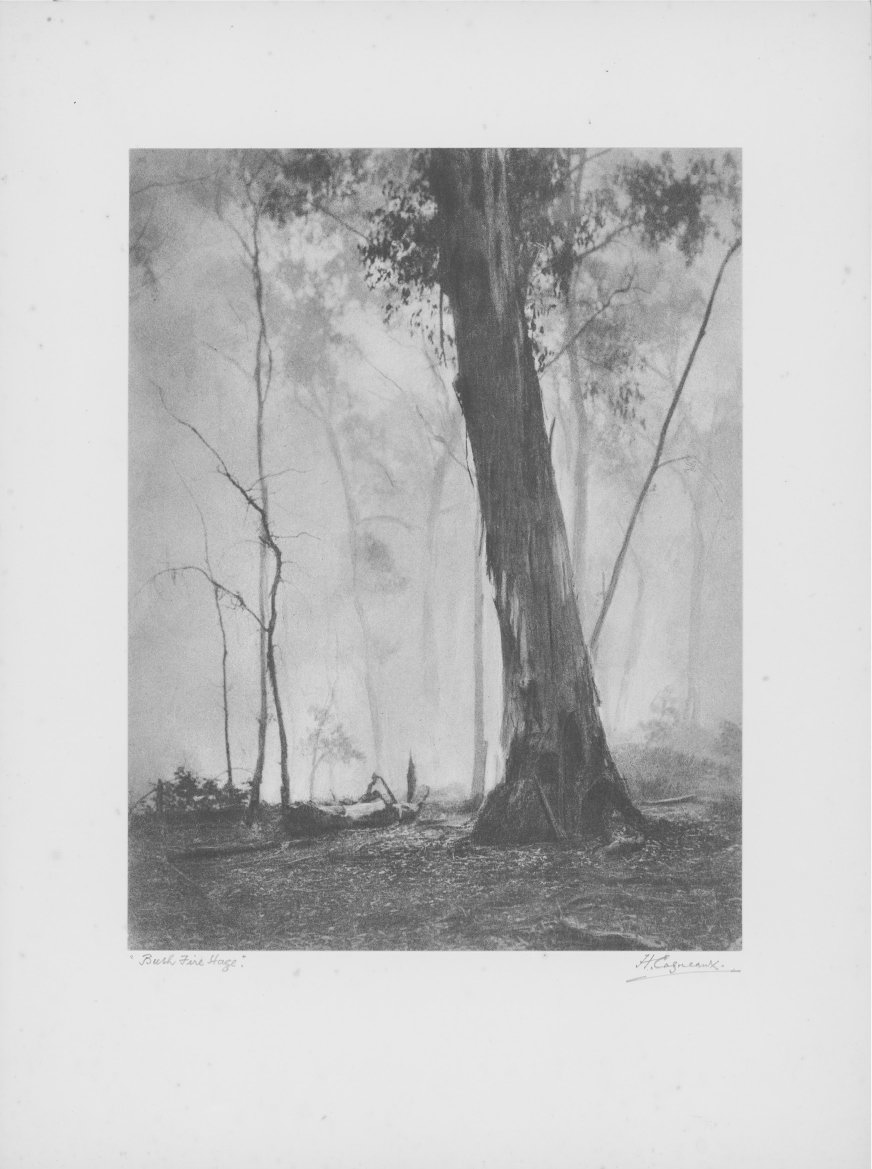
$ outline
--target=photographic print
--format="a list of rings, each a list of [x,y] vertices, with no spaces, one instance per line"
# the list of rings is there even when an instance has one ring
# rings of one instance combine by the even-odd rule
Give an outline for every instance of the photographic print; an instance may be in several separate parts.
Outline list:
[[[868,5],[840,4],[1,4],[0,363],[3,636],[0,669],[2,1004],[0,1163],[24,1169],[124,1166],[523,1169],[788,1165],[857,1169],[869,1163],[869,487],[870,97]],[[832,789],[837,828],[821,814]]]
[[[144,950],[724,950],[741,948],[742,566],[741,152],[728,148],[595,148],[136,150],[130,154],[129,289],[129,947]]]

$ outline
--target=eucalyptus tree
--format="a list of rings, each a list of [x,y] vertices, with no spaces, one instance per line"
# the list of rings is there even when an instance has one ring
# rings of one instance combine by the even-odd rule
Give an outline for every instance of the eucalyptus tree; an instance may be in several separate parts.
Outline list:
[[[638,820],[608,748],[598,712],[598,697],[579,617],[567,535],[554,478],[539,376],[553,356],[543,344],[548,314],[565,294],[573,269],[599,242],[602,250],[622,233],[633,231],[652,247],[675,237],[691,255],[709,228],[702,202],[715,180],[713,165],[699,159],[681,176],[668,156],[655,163],[626,160],[612,189],[593,200],[584,223],[560,215],[574,163],[570,151],[422,151],[403,190],[390,190],[365,256],[375,283],[390,281],[401,299],[416,295],[439,304],[440,338],[445,335],[442,297],[447,294],[458,373],[455,385],[472,448],[503,654],[503,744],[507,773],[485,802],[475,828],[482,839],[527,839],[602,821],[608,807],[617,807],[631,820]],[[601,317],[622,286],[617,284],[593,313]],[[575,346],[585,331],[580,325],[563,345]]]
[[[417,305],[421,326],[452,352],[458,373],[453,385],[465,419],[484,530],[485,555],[500,630],[503,664],[502,744],[506,763],[504,776],[485,801],[475,827],[480,839],[526,840],[603,824],[610,808],[637,824],[640,820],[609,751],[598,710],[599,701],[579,616],[568,537],[556,485],[539,377],[549,359],[546,320],[560,302],[576,262],[599,243],[601,252],[621,234],[633,232],[651,248],[676,239],[691,255],[710,226],[702,202],[717,180],[711,160],[696,159],[681,174],[668,155],[655,162],[625,159],[610,190],[593,201],[582,225],[560,214],[575,163],[570,151],[433,150],[406,153],[403,181],[389,177],[371,214],[361,249],[370,285],[391,291],[394,304]],[[357,183],[369,164],[349,155],[290,151],[281,164],[288,192],[276,215],[324,206],[342,187]],[[584,333],[581,325],[563,344],[574,346]],[[611,303],[602,302],[593,311],[601,318]],[[615,300],[620,284],[605,295]]]

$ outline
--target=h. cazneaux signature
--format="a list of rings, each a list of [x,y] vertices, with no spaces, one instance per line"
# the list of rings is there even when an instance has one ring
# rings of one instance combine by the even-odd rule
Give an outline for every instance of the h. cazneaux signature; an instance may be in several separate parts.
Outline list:
[[[695,960],[684,960],[675,957],[668,952],[659,953],[647,952],[635,964],[636,973],[625,981],[630,982],[689,973],[741,973],[738,968],[727,966],[724,961],[717,957]]]

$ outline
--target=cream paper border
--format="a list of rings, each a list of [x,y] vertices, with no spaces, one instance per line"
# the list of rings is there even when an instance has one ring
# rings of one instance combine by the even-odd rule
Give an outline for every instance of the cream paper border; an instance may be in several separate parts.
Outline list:
[[[859,1167],[867,1163],[869,736],[869,10],[865,4],[50,4],[0,4],[0,629],[0,846],[0,1018],[0,1161],[24,1169],[295,1167],[302,1169],[463,1169]],[[233,971],[146,967],[126,949],[126,597],[127,161],[133,147],[415,145],[725,146],[744,151],[745,634],[745,782],[744,953],[732,956],[741,974],[628,983],[634,957],[620,954],[248,954]]]

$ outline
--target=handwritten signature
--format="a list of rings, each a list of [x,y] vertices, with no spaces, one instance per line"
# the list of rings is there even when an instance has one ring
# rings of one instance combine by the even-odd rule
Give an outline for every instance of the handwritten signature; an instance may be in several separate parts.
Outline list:
[[[241,967],[244,963],[244,954],[241,959],[216,953],[206,954],[172,953],[157,954],[147,953],[138,956],[137,966],[197,968],[217,968],[220,972],[225,973],[232,969]]]
[[[741,973],[740,969],[728,966],[719,958],[686,961],[674,958],[669,952],[659,953],[647,952],[635,965],[635,969],[640,972],[625,981],[632,982],[662,977],[669,977],[681,974],[698,973]]]

